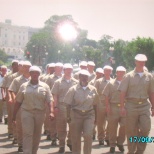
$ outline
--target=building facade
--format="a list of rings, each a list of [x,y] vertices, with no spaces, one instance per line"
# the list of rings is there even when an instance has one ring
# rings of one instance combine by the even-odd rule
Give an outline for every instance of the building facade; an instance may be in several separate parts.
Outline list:
[[[26,46],[30,39],[33,34],[38,32],[40,30],[37,28],[33,28],[24,26],[20,26],[12,25],[12,24],[11,20],[5,20],[5,23],[0,22],[0,49],[1,49],[10,57],[8,58],[15,59],[24,59],[24,51],[26,47]]]

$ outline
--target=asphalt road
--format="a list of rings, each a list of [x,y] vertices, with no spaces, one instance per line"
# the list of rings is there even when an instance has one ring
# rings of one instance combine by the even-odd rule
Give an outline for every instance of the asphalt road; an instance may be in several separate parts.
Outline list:
[[[7,134],[7,125],[4,125],[2,122],[0,125],[0,154],[18,154],[17,149],[18,149],[17,145],[13,145],[12,142],[12,140],[9,140]],[[42,135],[40,144],[38,152],[38,154],[56,154],[59,148],[57,147],[59,146],[53,147],[51,145],[51,141],[47,141],[46,138],[46,136]],[[98,144],[98,140],[96,140],[93,142],[92,149],[92,154],[108,154],[109,152],[109,147],[105,146],[99,146]],[[145,153],[146,154],[154,154],[154,143],[149,143],[147,146]],[[152,119],[152,128],[149,137],[154,137],[154,116]],[[65,149],[65,153],[67,154],[71,154],[71,153],[66,145]],[[125,141],[125,150],[124,154],[128,153],[127,152],[127,145]],[[114,154],[120,154],[122,153],[118,151],[118,148],[116,148],[116,153]],[[81,142],[83,143],[83,141]],[[83,148],[83,144],[82,145]]]

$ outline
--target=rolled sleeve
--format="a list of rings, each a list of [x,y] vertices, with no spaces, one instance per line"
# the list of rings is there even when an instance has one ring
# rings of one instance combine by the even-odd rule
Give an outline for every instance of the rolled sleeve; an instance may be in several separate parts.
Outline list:
[[[55,95],[58,95],[59,87],[59,82],[56,81],[54,84],[52,90],[51,88],[51,93]]]
[[[21,86],[16,96],[16,100],[17,102],[22,103],[24,99],[24,86]]]
[[[128,75],[125,75],[121,83],[118,88],[119,91],[123,92],[127,92],[130,78]]]
[[[51,93],[50,88],[48,85],[46,88],[47,92],[46,97],[46,102],[49,103],[53,102],[53,98]]]
[[[9,87],[9,91],[11,91],[15,93],[17,93],[17,91],[16,82],[17,82],[15,78]]]
[[[64,98],[64,103],[67,105],[73,105],[73,103],[75,91],[73,87],[69,88],[69,89]]]

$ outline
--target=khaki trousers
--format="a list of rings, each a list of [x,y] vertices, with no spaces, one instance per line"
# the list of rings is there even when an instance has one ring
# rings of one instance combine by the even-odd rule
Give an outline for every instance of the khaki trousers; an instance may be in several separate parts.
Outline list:
[[[105,140],[109,140],[109,130],[107,120],[107,115],[106,111],[105,102],[99,102],[97,108],[97,124],[98,136],[98,140],[101,141]]]
[[[150,106],[149,102],[145,102],[141,104],[138,103],[140,102],[127,102],[125,106],[126,106],[126,113],[127,111],[126,118],[126,132],[128,144],[128,154],[134,154],[136,151],[136,154],[143,154],[146,148],[147,143],[143,143],[131,142],[130,139],[132,137],[136,137],[134,136],[140,137],[144,136],[145,137],[149,135],[151,127],[150,110]]]
[[[21,115],[21,108],[20,108],[17,113],[16,120],[16,127],[17,137],[18,145],[21,146],[23,145],[23,133],[22,128]]]
[[[83,154],[91,154],[92,148],[92,140],[94,125],[95,115],[93,110],[86,113],[84,113],[72,110],[71,113],[71,128],[72,136],[71,134],[72,140],[72,154],[81,154],[81,137],[83,132],[84,143],[83,152]]]
[[[4,101],[2,100],[0,100],[0,119],[4,118],[3,117],[3,111]]]
[[[14,107],[14,103],[11,103],[7,102],[7,106],[8,118],[8,134],[13,134],[14,138],[15,137],[15,133],[14,129],[15,125],[14,127],[12,123],[13,113]]]
[[[59,145],[60,147],[64,147],[65,146],[65,142],[67,134],[67,126],[66,111],[66,106],[64,104],[60,104],[59,102],[58,106],[58,110],[59,109],[57,113],[56,114],[56,125],[59,141]],[[68,133],[68,137],[67,144],[72,145],[71,141],[71,137],[70,132]],[[70,128],[69,126],[69,131],[72,131],[70,129]]]
[[[21,116],[23,132],[23,150],[24,154],[37,154],[37,152],[41,136],[42,128],[43,123],[45,118],[45,111],[36,110],[28,111],[27,111],[23,109],[21,109]]]
[[[119,145],[123,145],[123,144],[125,140],[125,126],[126,118],[125,116],[121,116],[120,109],[121,108],[116,105],[118,104],[111,104],[111,111],[108,116],[109,126],[109,139],[110,147],[116,147],[117,143]],[[120,124],[119,129],[117,134],[118,124],[119,126]],[[118,137],[117,135],[118,133]]]
[[[50,133],[50,128],[49,124],[50,126],[49,113],[49,107],[47,103],[46,106],[46,111],[44,125],[44,130],[48,131],[47,132],[47,135],[51,134]]]

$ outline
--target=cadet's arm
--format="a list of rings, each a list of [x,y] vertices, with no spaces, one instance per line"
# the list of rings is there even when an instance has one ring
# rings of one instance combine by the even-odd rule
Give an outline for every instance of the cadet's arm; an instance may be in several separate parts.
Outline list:
[[[152,107],[151,106],[152,116],[154,116],[154,92],[153,92],[149,94],[149,99],[151,103]]]
[[[12,120],[13,122],[17,120],[14,119],[16,119],[16,115],[21,105],[21,103],[19,102],[15,102],[15,104],[13,112],[13,119]]]

